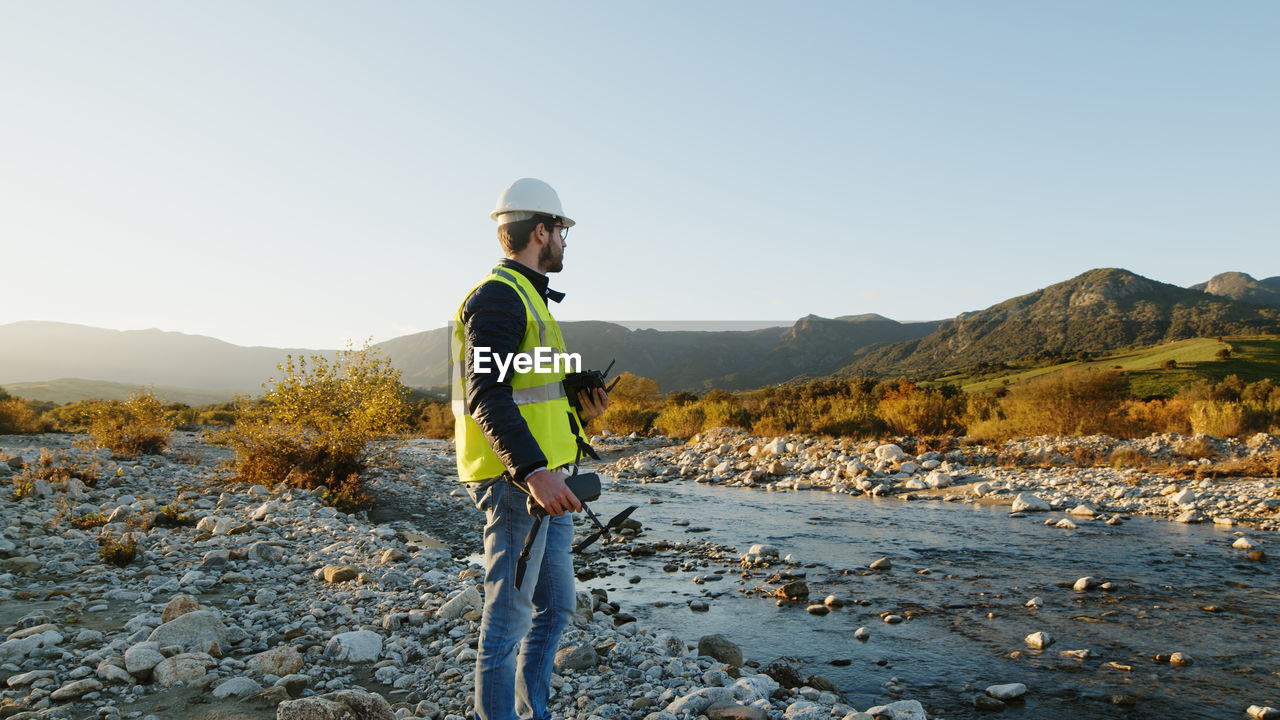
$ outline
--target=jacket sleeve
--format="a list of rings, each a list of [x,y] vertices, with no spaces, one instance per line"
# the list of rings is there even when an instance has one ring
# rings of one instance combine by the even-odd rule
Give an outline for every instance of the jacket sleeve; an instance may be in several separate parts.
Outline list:
[[[522,481],[531,471],[547,465],[547,459],[530,431],[513,398],[510,371],[500,382],[493,362],[489,363],[489,372],[477,373],[473,369],[474,347],[487,347],[492,356],[513,354],[519,349],[526,329],[526,309],[515,290],[500,282],[488,282],[480,286],[465,302],[461,318],[465,328],[465,348],[464,369],[467,392],[466,402],[468,410],[512,478]]]

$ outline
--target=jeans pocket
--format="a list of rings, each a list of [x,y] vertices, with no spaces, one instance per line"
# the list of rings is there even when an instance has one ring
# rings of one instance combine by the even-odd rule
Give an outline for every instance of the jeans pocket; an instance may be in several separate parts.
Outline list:
[[[487,512],[501,503],[506,484],[503,477],[499,477],[488,481],[467,484],[466,488],[474,503],[479,510]]]

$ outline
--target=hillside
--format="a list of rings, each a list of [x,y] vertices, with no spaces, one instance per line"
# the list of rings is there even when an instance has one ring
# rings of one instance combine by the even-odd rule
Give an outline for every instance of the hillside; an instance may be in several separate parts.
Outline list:
[[[582,355],[584,368],[603,369],[616,359],[615,372],[626,371],[656,380],[664,390],[741,389],[786,381],[797,377],[826,375],[849,363],[859,349],[870,345],[920,337],[936,329],[938,323],[901,323],[874,314],[830,319],[810,315],[790,326],[744,331],[716,331],[629,329],[614,323],[590,321],[561,323],[568,348]],[[378,345],[388,353],[407,385],[426,388],[443,386],[446,382],[448,343],[447,330],[442,328],[397,338]]]
[[[3,386],[4,390],[14,396],[36,401],[63,404],[92,398],[110,400],[123,400],[145,387],[135,384],[88,380],[77,378],[63,378],[44,382],[12,383]],[[144,388],[166,403],[182,403],[194,406],[231,401],[234,397],[234,393],[161,386],[148,386]]]
[[[1105,353],[1089,361],[1072,360],[1064,362],[1011,367],[980,372],[968,371],[954,372],[938,377],[936,381],[957,385],[967,392],[981,392],[1022,381],[1088,367],[1119,371],[1129,377],[1131,393],[1137,397],[1172,395],[1180,388],[1201,379],[1217,383],[1232,374],[1247,382],[1280,377],[1280,338],[1269,336],[1228,336],[1223,338],[1197,338]],[[1223,349],[1229,353],[1225,358],[1218,355]]]
[[[216,391],[220,393],[261,393],[261,383],[276,372],[276,366],[289,354],[314,354],[312,350],[238,346],[209,337],[156,330],[118,331],[65,323],[47,322],[20,322],[0,326],[0,385],[47,381],[57,378],[92,378],[110,382]]]
[[[923,338],[869,349],[837,374],[843,376],[861,374],[934,376],[983,363],[997,363],[1037,357],[1067,356],[1083,352],[1104,352],[1135,345],[1142,346],[1189,338],[1258,334],[1280,331],[1280,309],[1256,306],[1152,280],[1122,269],[1095,269],[1060,283],[942,323],[937,331]]]
[[[1210,294],[1244,302],[1263,305],[1280,306],[1280,276],[1258,280],[1245,273],[1237,272],[1226,272],[1215,276],[1206,282],[1191,286],[1192,290],[1199,290]]]

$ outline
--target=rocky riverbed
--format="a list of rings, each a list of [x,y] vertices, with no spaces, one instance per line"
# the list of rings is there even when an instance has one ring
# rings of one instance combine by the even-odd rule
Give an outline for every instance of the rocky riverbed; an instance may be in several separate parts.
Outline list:
[[[367,475],[380,509],[359,516],[342,514],[303,490],[219,481],[216,465],[226,454],[182,433],[167,455],[126,461],[76,446],[73,436],[0,436],[0,475],[14,483],[0,498],[0,656],[0,718],[220,718],[288,720],[422,718],[453,720],[469,717],[480,597],[480,569],[465,559],[478,545],[479,515],[451,475],[452,452],[446,443],[413,442]],[[769,658],[744,660],[733,642],[721,637],[682,638],[639,625],[599,590],[579,593],[579,609],[556,661],[554,712],[566,719],[709,717],[808,720],[926,717],[919,702],[904,699],[860,709],[844,704],[830,682]],[[82,468],[86,477],[30,479],[46,450],[49,465]],[[601,444],[616,454],[645,449],[645,441],[607,438]],[[999,687],[976,693],[998,703],[1016,699],[1018,687]]]
[[[1011,442],[999,448],[975,445],[943,451],[924,450],[912,456],[898,444],[875,441],[858,442],[804,437],[760,438],[735,430],[718,429],[685,445],[654,448],[607,464],[600,471],[626,481],[645,483],[683,480],[712,485],[755,488],[767,491],[812,490],[905,500],[940,499],[953,502],[1009,504],[1014,512],[1065,510],[1085,521],[1116,521],[1124,515],[1151,515],[1188,523],[1210,522],[1229,527],[1240,524],[1266,531],[1280,530],[1280,483],[1275,476],[1186,479],[1172,476],[1169,470],[1185,470],[1211,464],[1209,457],[1191,459],[1180,453],[1193,446],[1196,455],[1212,455],[1217,462],[1256,459],[1261,467],[1273,463],[1280,448],[1280,436],[1259,433],[1246,441],[1167,435],[1124,441],[1102,436],[1075,438],[1043,437]],[[1127,458],[1135,466],[1078,466],[1079,458]],[[1068,529],[1079,520],[1065,519],[1060,525]]]

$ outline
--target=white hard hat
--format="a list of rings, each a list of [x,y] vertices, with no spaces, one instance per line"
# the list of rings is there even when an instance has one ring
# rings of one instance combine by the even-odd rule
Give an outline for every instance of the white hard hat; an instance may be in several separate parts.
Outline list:
[[[558,195],[552,187],[544,181],[533,178],[523,178],[514,182],[505,189],[499,197],[495,208],[489,217],[502,224],[530,219],[536,214],[552,215],[560,218],[566,227],[571,227],[576,223],[564,215]]]

